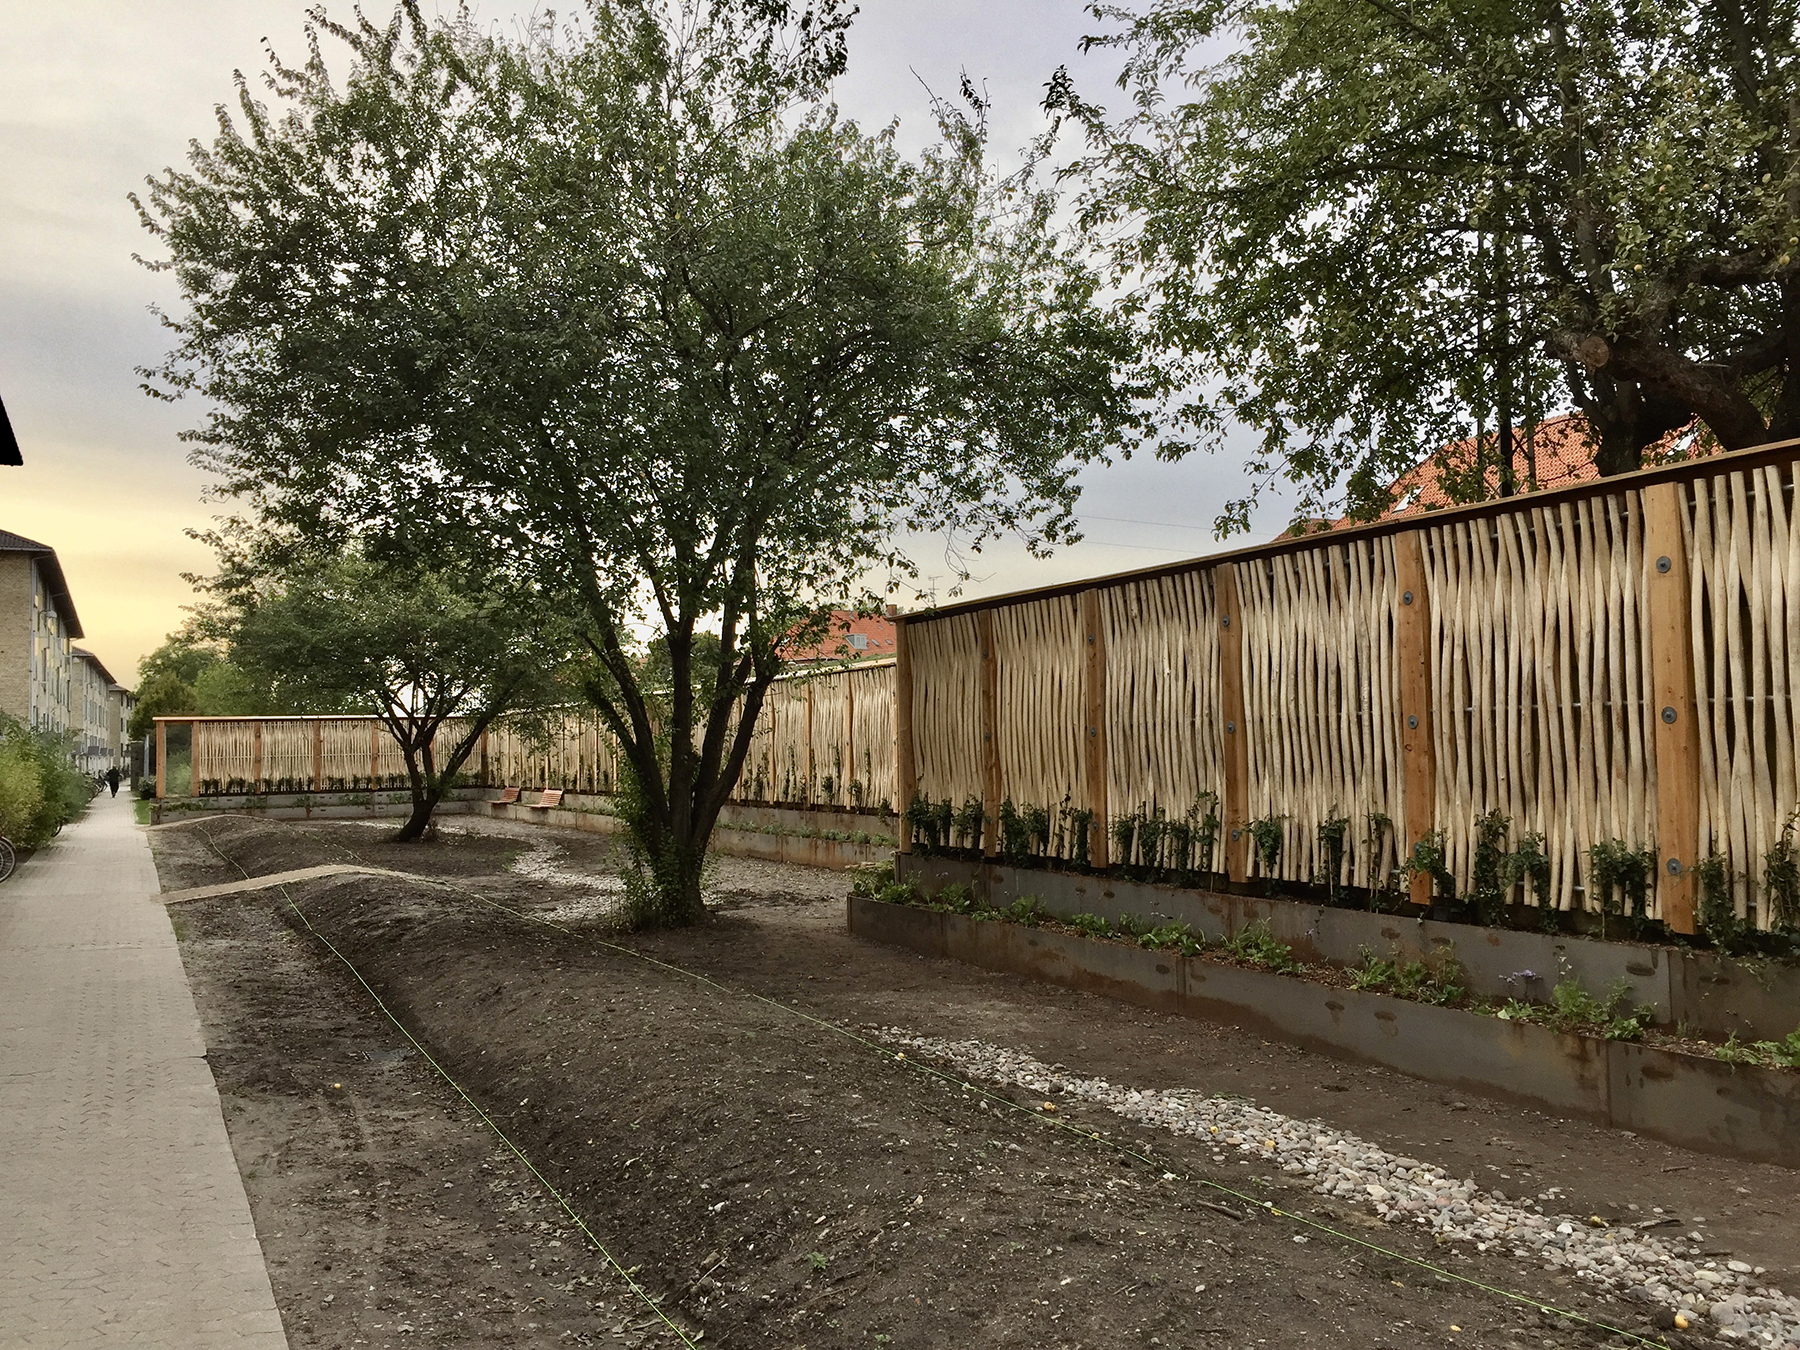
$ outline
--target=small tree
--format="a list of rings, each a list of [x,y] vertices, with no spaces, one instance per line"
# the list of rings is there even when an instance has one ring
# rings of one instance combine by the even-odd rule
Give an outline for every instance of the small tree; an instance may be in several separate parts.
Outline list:
[[[406,566],[377,565],[355,557],[315,566],[294,576],[271,595],[245,604],[233,633],[236,658],[299,706],[351,707],[360,703],[372,710],[401,747],[411,791],[412,812],[396,837],[405,842],[423,836],[438,805],[497,716],[545,700],[561,664],[553,631],[520,593]],[[465,719],[439,755],[438,734],[453,719]]]
[[[538,27],[518,46],[461,25],[429,26],[409,2],[387,27],[322,25],[348,45],[354,66],[340,86],[317,52],[303,69],[275,64],[270,85],[289,111],[279,119],[249,96],[188,171],[153,181],[144,214],[189,302],[159,387],[212,401],[196,459],[261,514],[316,539],[340,522],[381,540],[501,538],[557,582],[591,655],[585,688],[620,743],[633,781],[625,815],[649,880],[646,922],[687,923],[701,914],[700,871],[716,818],[740,774],[783,638],[820,618],[827,597],[870,593],[912,572],[898,531],[947,530],[966,547],[1013,530],[1036,551],[1070,535],[1076,468],[1102,456],[1137,424],[1136,389],[1114,378],[1130,336],[1096,301],[1097,281],[1050,230],[1051,197],[986,171],[984,108],[941,109],[945,142],[916,161],[835,114],[825,90],[844,65],[847,11],[832,0],[801,12],[780,0],[593,0],[580,36]],[[667,676],[647,683],[649,642]]]

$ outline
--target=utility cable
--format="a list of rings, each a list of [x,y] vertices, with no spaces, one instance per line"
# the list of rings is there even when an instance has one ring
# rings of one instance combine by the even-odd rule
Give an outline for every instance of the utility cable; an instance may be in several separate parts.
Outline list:
[[[1257,1199],[1223,1183],[1199,1175],[1178,1173],[1148,1154],[1120,1141],[1027,1106],[971,1081],[966,1077],[913,1058],[860,1034],[851,1028],[814,1015],[802,1009],[749,989],[738,988],[627,946],[609,941],[593,933],[579,931],[556,921],[515,909],[467,887],[439,878],[416,877],[421,881],[465,894],[485,905],[518,919],[553,929],[570,938],[586,941],[610,951],[627,956],[667,972],[681,976],[722,994],[765,1004],[819,1028],[847,1039],[889,1061],[901,1063],[919,1072],[977,1094],[994,1103],[1020,1113],[1038,1123],[1099,1144],[1178,1179],[1230,1197],[1275,1217],[1284,1218],[1340,1241],[1427,1272],[1439,1277],[1530,1308],[1542,1314],[1564,1318],[1597,1330],[1624,1337],[1637,1344],[1668,1350],[1666,1340],[1649,1338],[1625,1328],[1544,1302],[1540,1300],[1438,1265],[1425,1259],[1387,1248],[1368,1239],[1342,1231],[1305,1214],[1279,1208],[1271,1202]],[[355,973],[355,967],[320,934],[322,942]],[[316,839],[319,835],[291,822],[281,822]],[[508,1144],[530,1168],[530,1161],[507,1139]],[[353,849],[344,848],[351,856],[365,862]],[[439,1068],[439,1072],[456,1087],[449,1075]],[[388,1010],[370,990],[383,1011]],[[489,1121],[497,1134],[502,1133]]]

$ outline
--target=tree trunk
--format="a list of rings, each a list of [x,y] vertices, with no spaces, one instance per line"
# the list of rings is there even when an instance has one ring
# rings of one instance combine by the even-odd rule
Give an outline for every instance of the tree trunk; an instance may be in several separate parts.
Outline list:
[[[395,837],[395,842],[411,842],[422,838],[430,825],[434,810],[441,800],[442,794],[438,788],[414,782],[412,793],[412,811],[407,820]]]

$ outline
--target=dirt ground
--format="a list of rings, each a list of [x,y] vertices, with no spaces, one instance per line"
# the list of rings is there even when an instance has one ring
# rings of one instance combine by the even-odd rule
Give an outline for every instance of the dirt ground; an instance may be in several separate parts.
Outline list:
[[[616,940],[603,923],[621,890],[606,838],[458,821],[431,844],[395,845],[369,824],[297,825],[227,816],[152,832],[165,890],[350,859],[444,879],[453,887],[355,875],[179,905],[173,913],[276,1294],[293,1346],[677,1345],[677,1341],[475,1112],[485,1111],[666,1313],[700,1344],[747,1347],[1474,1345],[1533,1347],[1630,1342],[1274,1216],[1220,1212],[1215,1197],[1164,1173],[1205,1176],[1440,1268],[1675,1346],[1701,1342],[1541,1268],[1388,1224],[1183,1140],[1070,1101],[1055,1116],[1152,1155],[1151,1168],[1025,1111],[1011,1111],[823,1025],[985,1039],[1131,1087],[1197,1087],[1332,1124],[1518,1195],[1561,1191],[1545,1208],[1634,1220],[1661,1210],[1714,1249],[1769,1267],[1771,1284],[1800,1284],[1800,1225],[1794,1172],[1700,1155],[1278,1046],[1232,1028],[1162,1015],[853,940],[845,934],[841,874],[722,859],[710,922],[692,931]],[[374,1003],[370,989],[469,1096],[459,1099]],[[565,932],[494,907],[555,918]],[[362,988],[321,936],[368,979]]]

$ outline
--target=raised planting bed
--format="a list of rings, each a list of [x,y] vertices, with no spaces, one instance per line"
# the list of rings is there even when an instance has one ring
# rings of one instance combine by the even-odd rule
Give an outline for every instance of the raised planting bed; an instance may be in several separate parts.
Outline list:
[[[1378,1064],[1433,1082],[1592,1119],[1682,1146],[1800,1168],[1800,1070],[1739,1063],[1642,1043],[1562,1031],[1536,1023],[1368,992],[1319,979],[1252,969],[1181,949],[1195,944],[1170,935],[1160,950],[1044,926],[1027,911],[1019,922],[993,911],[965,914],[853,895],[848,900],[848,929],[859,937],[1103,995],[1164,1012],[1230,1023],[1335,1056]]]
[[[1347,968],[1362,962],[1364,955],[1437,964],[1452,954],[1462,967],[1464,985],[1476,996],[1548,1003],[1558,983],[1571,977],[1590,991],[1606,991],[1620,983],[1635,1006],[1654,1006],[1654,1024],[1716,1039],[1777,1040],[1800,1027],[1800,967],[1766,959],[1735,959],[1688,948],[1431,921],[1309,903],[1121,880],[1107,876],[1029,869],[949,857],[904,854],[897,857],[898,877],[935,893],[950,884],[967,885],[992,906],[1003,907],[1025,896],[1038,896],[1046,913],[1065,918],[1087,913],[1114,922],[1127,915],[1155,924],[1179,921],[1214,943],[1259,923],[1304,962]]]

